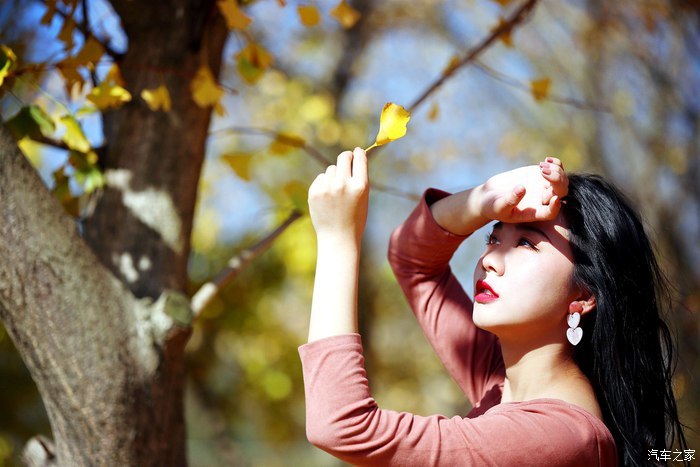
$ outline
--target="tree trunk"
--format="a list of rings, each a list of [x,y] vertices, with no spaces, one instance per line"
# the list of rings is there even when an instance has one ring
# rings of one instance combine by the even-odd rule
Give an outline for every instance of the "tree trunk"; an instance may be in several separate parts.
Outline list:
[[[186,285],[186,272],[197,187],[205,151],[211,108],[201,108],[192,100],[190,84],[200,65],[208,65],[216,77],[219,72],[223,47],[227,33],[215,1],[179,0],[168,2],[112,1],[129,39],[129,49],[119,64],[128,90],[132,93],[133,100],[116,111],[108,112],[104,119],[106,149],[101,161],[105,170],[107,186],[92,216],[85,223],[85,237],[105,266],[124,281],[137,297],[157,298],[164,289],[183,291]],[[139,96],[143,89],[156,87],[164,83],[173,98],[171,112],[151,111]]]
[[[185,375],[183,353],[190,331],[191,311],[188,298],[184,296],[190,232],[211,110],[199,108],[191,99],[190,83],[200,65],[207,65],[217,77],[227,33],[214,0],[175,0],[168,2],[112,1],[120,17],[130,45],[119,65],[133,101],[104,117],[105,150],[101,160],[108,184],[92,216],[84,226],[85,240],[18,150],[4,127],[0,132],[0,316],[40,391],[52,428],[55,447],[36,439],[24,452],[31,465],[186,465],[183,393]],[[173,100],[171,112],[152,112],[139,97],[142,89],[155,87],[165,83]]]

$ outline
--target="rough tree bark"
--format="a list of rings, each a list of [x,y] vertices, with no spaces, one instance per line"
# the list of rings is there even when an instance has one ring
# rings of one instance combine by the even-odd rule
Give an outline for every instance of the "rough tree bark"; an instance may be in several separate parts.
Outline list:
[[[128,89],[136,97],[144,87],[153,88],[164,82],[174,99],[170,113],[152,112],[138,99],[104,116],[105,150],[102,161],[108,183],[92,217],[86,221],[83,238],[19,151],[5,128],[0,130],[0,318],[36,382],[51,422],[55,446],[43,439],[34,439],[25,449],[26,462],[32,465],[160,465],[177,466],[186,464],[183,400],[184,371],[183,352],[190,331],[191,309],[185,296],[186,270],[195,201],[211,111],[197,107],[191,98],[190,83],[201,63],[218,75],[227,32],[214,0],[173,0],[166,2],[139,2],[115,0],[111,3],[120,17],[130,45],[119,64]]]

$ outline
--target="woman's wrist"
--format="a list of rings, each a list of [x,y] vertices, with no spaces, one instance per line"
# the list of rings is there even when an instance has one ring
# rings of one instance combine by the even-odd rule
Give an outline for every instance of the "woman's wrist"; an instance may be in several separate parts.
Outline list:
[[[492,220],[482,215],[483,195],[483,185],[479,185],[470,189],[459,192],[438,201],[431,205],[430,209],[434,219],[442,228],[456,235],[467,235],[472,233],[487,224]]]

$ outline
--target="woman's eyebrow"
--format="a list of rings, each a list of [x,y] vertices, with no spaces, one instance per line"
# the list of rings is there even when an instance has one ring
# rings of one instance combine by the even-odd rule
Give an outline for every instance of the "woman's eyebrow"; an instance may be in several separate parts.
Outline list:
[[[529,231],[540,235],[547,239],[547,241],[551,243],[551,240],[547,234],[541,229],[532,224],[528,223],[513,223],[512,226],[517,229],[522,230]],[[500,221],[493,225],[494,230],[502,228],[504,223]]]

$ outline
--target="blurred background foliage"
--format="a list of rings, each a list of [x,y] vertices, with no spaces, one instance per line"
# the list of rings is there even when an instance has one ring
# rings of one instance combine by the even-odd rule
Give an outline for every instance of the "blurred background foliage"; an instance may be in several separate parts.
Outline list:
[[[675,387],[691,450],[700,448],[700,390],[698,358],[700,287],[700,1],[625,0],[538,1],[532,16],[450,79],[413,113],[407,136],[376,153],[371,162],[372,195],[361,269],[361,324],[373,392],[382,407],[421,413],[464,414],[470,407],[441,366],[418,329],[384,258],[390,232],[407,216],[425,187],[433,186],[453,191],[477,184],[493,173],[554,155],[560,157],[568,170],[602,173],[624,189],[639,206],[676,294],[670,317],[680,351]],[[518,2],[483,0],[357,0],[346,3],[355,10],[344,27],[333,13],[338,0],[307,2],[259,0],[241,3],[240,8],[252,21],[245,31],[232,31],[224,53],[225,65],[218,82],[224,92],[220,103],[226,114],[214,116],[200,188],[190,265],[191,294],[223,269],[228,261],[272,230],[295,209],[305,210],[306,188],[323,166],[314,152],[330,160],[343,149],[368,145],[375,135],[379,111],[386,101],[408,105],[442,74],[451,61],[478,43]],[[305,341],[315,262],[315,240],[308,216],[299,218],[201,313],[188,348],[187,417],[191,465],[317,466],[337,465],[337,461],[307,444],[304,432],[303,382],[296,347]],[[0,465],[15,465],[23,443],[36,433],[50,433],[41,399],[6,333],[0,328]],[[55,63],[81,47],[83,39],[77,30],[68,48],[60,15],[44,26],[39,22],[51,2],[4,0],[0,4],[0,38],[24,63]],[[0,102],[3,121],[28,104],[39,104],[56,122],[65,112],[75,115],[92,147],[102,144],[100,112],[87,112],[86,91],[67,93],[62,75],[52,68],[19,77]],[[85,217],[95,191],[76,175],[79,170],[64,169],[65,181],[54,176],[68,161],[67,151],[24,139],[21,146],[51,189],[65,182],[71,199]],[[129,46],[116,16],[106,0],[90,0],[87,4],[91,29],[118,51]],[[452,262],[469,293],[473,266],[481,251],[482,232],[465,241]],[[265,49],[272,60],[245,70],[238,54],[251,42]],[[110,66],[104,59],[93,72],[103,78]]]

